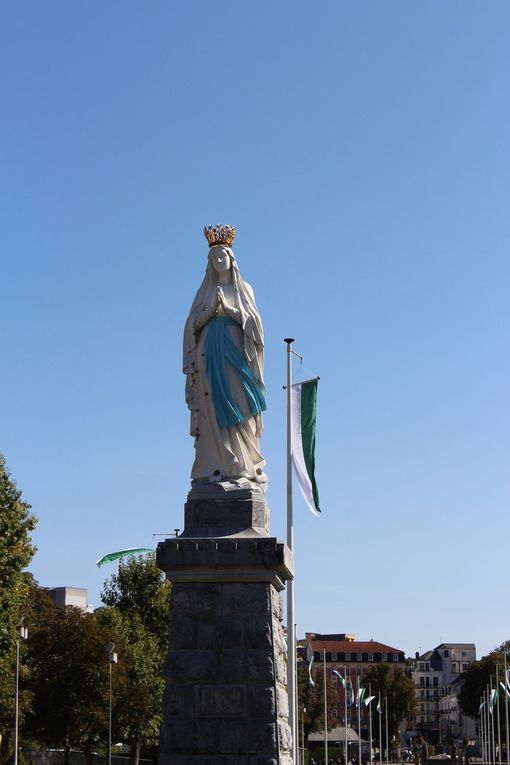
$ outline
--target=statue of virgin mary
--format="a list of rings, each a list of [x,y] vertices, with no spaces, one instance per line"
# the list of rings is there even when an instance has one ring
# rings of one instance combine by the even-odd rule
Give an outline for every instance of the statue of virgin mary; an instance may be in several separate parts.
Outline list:
[[[265,464],[259,446],[262,429],[262,413],[266,408],[263,379],[263,330],[252,287],[242,279],[231,245],[236,233],[232,226],[219,226],[203,229],[210,245],[205,276],[195,296],[184,330],[183,357],[183,370],[186,376],[186,401],[190,411],[190,431],[195,440],[195,457],[191,475],[194,482],[219,482],[245,478],[263,485],[268,482],[263,470]]]

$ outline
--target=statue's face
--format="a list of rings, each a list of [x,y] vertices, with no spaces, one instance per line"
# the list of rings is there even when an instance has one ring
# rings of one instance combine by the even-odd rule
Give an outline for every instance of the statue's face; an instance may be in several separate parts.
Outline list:
[[[214,269],[219,273],[221,273],[229,270],[231,266],[231,261],[230,256],[228,251],[225,247],[221,246],[212,247],[209,255],[211,263]]]

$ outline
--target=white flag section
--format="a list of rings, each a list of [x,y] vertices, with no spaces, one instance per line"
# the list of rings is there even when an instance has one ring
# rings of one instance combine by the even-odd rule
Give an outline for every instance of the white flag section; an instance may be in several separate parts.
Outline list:
[[[315,479],[315,441],[316,419],[317,379],[292,385],[292,460],[301,491],[310,509],[318,517],[320,513],[318,488]]]

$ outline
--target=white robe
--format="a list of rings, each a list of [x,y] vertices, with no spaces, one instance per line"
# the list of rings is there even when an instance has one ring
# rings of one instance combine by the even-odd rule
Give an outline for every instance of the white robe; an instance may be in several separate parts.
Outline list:
[[[236,373],[226,363],[226,369],[233,396],[244,416],[244,421],[232,427],[221,428],[218,424],[208,383],[205,365],[205,345],[208,329],[207,323],[196,333],[197,320],[210,298],[205,298],[201,291],[211,291],[210,285],[202,286],[195,299],[186,324],[184,336],[184,371],[187,376],[186,385],[186,399],[191,415],[191,435],[195,437],[195,458],[191,473],[192,479],[200,481],[219,481],[223,478],[245,478],[262,483],[268,481],[263,472],[265,462],[260,452],[260,437],[262,429],[262,416],[251,414],[244,390]],[[242,281],[237,271],[237,285],[223,285],[226,314],[237,309],[236,324],[228,327],[228,331],[262,387],[263,343],[261,324],[251,287]]]

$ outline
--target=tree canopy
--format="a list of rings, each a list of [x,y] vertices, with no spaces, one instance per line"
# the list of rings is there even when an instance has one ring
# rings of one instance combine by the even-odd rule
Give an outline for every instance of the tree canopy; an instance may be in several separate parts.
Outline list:
[[[464,675],[464,682],[460,697],[460,705],[463,713],[467,716],[474,718],[479,717],[479,711],[482,695],[490,684],[492,679],[492,687],[496,687],[495,679],[498,672],[499,679],[503,681],[504,665],[504,652],[510,650],[510,641],[507,641],[486,656],[477,661],[471,663]]]
[[[0,735],[0,763],[7,757],[12,747],[12,724],[15,700],[15,647],[17,635],[16,628],[23,611],[23,604],[28,592],[28,582],[24,570],[34,555],[35,549],[31,541],[30,534],[36,526],[36,518],[30,511],[30,505],[22,500],[22,494],[15,484],[6,468],[4,458],[0,454]]]
[[[101,598],[108,607],[97,612],[97,617],[101,623],[108,625],[123,643],[127,671],[124,692],[120,688],[116,698],[115,715],[120,737],[132,746],[132,763],[137,764],[142,745],[156,746],[161,722],[163,692],[164,688],[163,668],[168,646],[168,622],[170,586],[156,565],[154,553],[146,556],[135,556],[119,563],[118,574],[111,576],[105,584]]]
[[[386,697],[387,701],[388,723],[388,731],[391,740],[398,735],[399,724],[402,720],[411,718],[415,715],[416,709],[415,693],[412,679],[408,677],[402,668],[383,663],[379,663],[373,666],[363,678],[363,685],[368,688],[369,684],[373,695],[380,695],[383,704]],[[375,718],[377,714],[375,702],[371,706],[371,713],[373,717],[373,729],[377,730],[378,723]]]
[[[308,666],[304,662],[298,665],[297,677],[298,683],[298,700],[300,725],[303,718],[305,737],[312,731],[324,731],[324,675],[322,667],[318,666],[312,669],[312,675],[314,686],[310,685]],[[327,727],[329,731],[338,722],[332,718],[333,709],[339,700],[336,689],[331,678],[331,673],[329,669],[326,674],[326,695],[328,711]]]
[[[73,607],[57,607],[51,604],[40,618],[35,617],[30,626],[27,660],[30,672],[27,684],[33,698],[31,714],[27,718],[24,736],[46,747],[64,749],[66,759],[71,748],[82,748],[89,763],[93,749],[106,741],[108,724],[109,669],[106,648],[111,639],[111,632],[97,621],[94,615]]]
[[[12,645],[16,626],[20,617],[20,606],[27,593],[27,586],[23,573],[35,553],[35,547],[31,544],[30,534],[36,526],[36,518],[30,511],[30,505],[22,500],[22,493],[16,486],[6,468],[4,457],[0,454],[0,655],[9,651]]]

